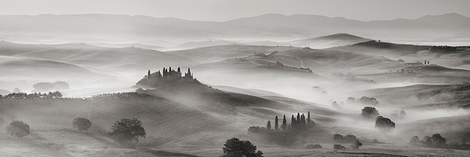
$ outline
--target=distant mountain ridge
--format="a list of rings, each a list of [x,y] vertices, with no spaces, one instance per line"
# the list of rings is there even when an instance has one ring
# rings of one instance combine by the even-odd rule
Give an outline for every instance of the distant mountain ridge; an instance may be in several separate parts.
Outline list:
[[[80,42],[101,42],[106,41],[149,44],[156,46],[157,40],[172,41],[201,41],[209,39],[261,39],[266,40],[270,39],[287,40],[306,38],[331,34],[339,32],[346,32],[378,39],[385,37],[404,38],[410,37],[419,38],[443,38],[457,36],[467,38],[470,34],[470,18],[454,13],[441,15],[426,16],[416,19],[408,19],[361,21],[348,19],[340,17],[329,17],[317,15],[291,15],[269,14],[220,22],[193,21],[174,18],[157,18],[145,16],[112,15],[104,14],[60,15],[40,15],[36,16],[12,15],[0,16],[0,39],[10,41],[47,42],[59,41]]]

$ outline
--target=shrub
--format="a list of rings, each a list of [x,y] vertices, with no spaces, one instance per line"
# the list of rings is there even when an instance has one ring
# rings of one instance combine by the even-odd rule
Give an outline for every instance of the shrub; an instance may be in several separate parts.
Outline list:
[[[7,133],[17,138],[21,138],[30,134],[30,128],[28,124],[22,121],[12,121],[9,126],[6,127]]]
[[[339,134],[334,134],[333,136],[333,140],[336,142],[340,143],[344,142],[344,138],[343,135]]]
[[[380,116],[376,118],[376,120],[375,127],[380,130],[383,131],[387,132],[393,130],[395,127],[395,123],[388,118],[387,118]]]
[[[359,149],[359,146],[360,148],[363,144],[358,140],[357,140],[353,143],[352,148],[355,149]]]
[[[421,141],[419,141],[419,137],[417,136],[413,136],[409,143],[412,144],[417,144]]]
[[[306,149],[320,149],[323,147],[319,144],[308,144],[306,147]]]
[[[342,149],[346,149],[347,148],[339,144],[334,144],[333,148],[336,150]]]
[[[232,139],[228,139],[224,145],[223,149],[224,155],[221,157],[243,157],[241,156],[250,157],[263,157],[262,154],[263,154],[261,150],[256,151],[256,146],[249,141],[240,140],[237,138],[230,138]]]
[[[133,146],[132,142],[138,142],[138,138],[141,137],[145,138],[146,133],[144,128],[141,126],[142,124],[140,120],[133,118],[132,119],[128,118],[122,118],[114,123],[109,134],[115,141],[123,146]]]
[[[376,107],[372,107],[368,106],[366,108],[365,106],[362,110],[362,113],[361,114],[363,117],[371,119],[372,118],[377,118],[375,117],[379,116],[379,112],[374,108]]]
[[[74,118],[72,123],[74,128],[76,128],[80,131],[85,130],[85,131],[89,129],[90,128],[92,124],[91,121],[85,118],[77,117],[79,118]]]

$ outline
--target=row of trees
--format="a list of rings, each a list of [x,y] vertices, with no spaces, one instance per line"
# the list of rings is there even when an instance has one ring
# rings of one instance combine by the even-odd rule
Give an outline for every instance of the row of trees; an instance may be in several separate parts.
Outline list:
[[[116,121],[111,128],[111,130],[108,134],[114,141],[122,146],[130,147],[134,147],[135,142],[138,142],[138,138],[145,138],[146,133],[144,129],[140,120],[133,118],[123,118]],[[30,134],[30,126],[26,123],[22,121],[12,121],[9,126],[6,127],[7,133],[14,137],[19,138],[25,137]],[[72,126],[80,131],[85,131],[89,129],[92,124],[90,120],[86,118],[78,117],[79,118],[74,118],[72,122]]]
[[[57,92],[39,93],[29,93],[31,94],[23,93],[11,93],[9,94],[4,96],[0,95],[0,99],[43,99],[58,98],[62,98],[62,94],[60,92],[56,91]]]
[[[284,114],[281,125],[279,125],[279,120],[278,116],[275,117],[274,124],[274,128],[272,128],[271,120],[267,122],[266,127],[252,126],[248,128],[248,135],[255,135],[262,138],[268,142],[283,145],[290,145],[295,141],[296,137],[300,135],[305,131],[312,127],[314,123],[310,117],[310,112],[308,112],[306,117],[304,114],[297,113],[297,116],[292,115],[290,124],[287,124],[287,119]]]
[[[363,145],[356,137],[356,136],[348,134],[349,135],[344,136],[340,134],[334,134],[333,136],[333,140],[338,143],[350,143],[352,148],[354,149],[358,149]],[[342,146],[340,145],[338,146],[337,147]],[[346,149],[344,148],[346,147],[342,148],[342,149]],[[336,150],[336,146],[335,148]]]
[[[315,123],[311,120],[310,116],[310,112],[308,111],[307,117],[303,114],[298,113],[296,117],[293,115],[292,115],[290,124],[287,124],[287,120],[285,115],[284,114],[281,126],[280,128],[279,125],[279,120],[278,116],[275,116],[275,121],[274,128],[272,128],[271,121],[268,120],[266,127],[267,131],[268,130],[274,129],[276,131],[289,129],[287,128],[305,128],[308,124],[312,124]]]
[[[413,145],[428,147],[439,148],[457,149],[466,150],[470,150],[470,145],[467,145],[467,141],[465,138],[460,140],[462,141],[460,143],[453,141],[449,143],[447,143],[447,139],[441,136],[440,134],[436,133],[431,136],[427,136],[423,137],[424,138],[420,140],[418,136],[413,136],[409,143]]]
[[[58,81],[53,83],[46,82],[42,82],[34,84],[33,87],[34,88],[33,92],[43,92],[58,91],[65,90],[69,89],[69,84],[66,82],[62,81]]]
[[[362,97],[358,99],[357,99],[353,97],[348,97],[347,101],[349,104],[360,103],[366,105],[370,105],[375,106],[379,104],[378,100],[376,98],[363,96],[364,97]]]

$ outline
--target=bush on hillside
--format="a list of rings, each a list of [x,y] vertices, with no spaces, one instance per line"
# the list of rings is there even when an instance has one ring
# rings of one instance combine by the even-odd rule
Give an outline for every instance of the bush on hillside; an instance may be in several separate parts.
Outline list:
[[[21,138],[30,134],[30,128],[28,124],[22,121],[12,121],[9,126],[6,127],[7,133],[17,138]]]
[[[74,128],[76,128],[80,131],[85,130],[85,131],[89,129],[90,128],[92,124],[91,121],[85,118],[77,117],[79,118],[74,118],[72,123]]]

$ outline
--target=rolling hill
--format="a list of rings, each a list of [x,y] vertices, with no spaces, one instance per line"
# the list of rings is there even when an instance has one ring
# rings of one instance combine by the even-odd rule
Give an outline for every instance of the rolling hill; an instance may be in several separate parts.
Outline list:
[[[50,45],[38,45],[18,44],[6,42],[0,42],[0,55],[5,56],[10,56],[28,58],[35,58],[51,60],[78,65],[89,68],[95,68],[101,70],[120,72],[134,73],[152,69],[160,68],[166,66],[179,66],[198,63],[188,58],[182,57],[159,51],[139,48],[135,47],[121,48],[110,48],[100,47],[84,44],[72,44]]]
[[[365,42],[371,40],[369,39],[368,39],[353,35],[345,33],[337,33],[339,34],[334,34],[326,36],[305,39],[292,41],[290,42],[293,46],[302,47],[309,47],[315,49],[321,49],[335,47],[340,46],[351,45],[353,44]]]

